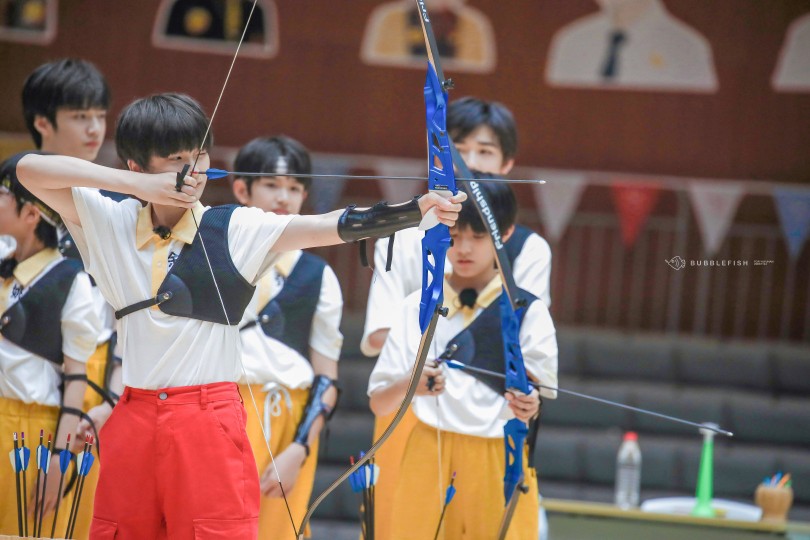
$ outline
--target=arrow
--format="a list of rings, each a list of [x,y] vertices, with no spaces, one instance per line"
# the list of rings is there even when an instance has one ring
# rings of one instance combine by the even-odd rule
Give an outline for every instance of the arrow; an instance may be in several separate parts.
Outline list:
[[[80,502],[86,478],[94,462],[94,457],[92,453],[92,447],[94,439],[92,435],[87,435],[85,444],[84,451],[76,456],[76,466],[79,477],[73,502],[66,532],[66,538],[70,539],[73,535],[80,505]]]
[[[30,449],[26,447],[25,440],[25,435],[22,431],[21,436],[20,461],[21,461],[22,487],[22,500],[24,533],[27,538],[28,535],[27,497],[27,484],[26,473],[30,459]]]
[[[385,176],[363,175],[329,174],[310,174],[288,173],[256,172],[242,172],[228,171],[216,168],[210,168],[204,171],[194,171],[193,174],[198,174],[202,173],[206,175],[207,179],[211,180],[223,178],[229,175],[237,177],[272,177],[281,176],[295,178],[339,178],[369,180],[386,179],[398,180],[419,181],[424,182],[428,180],[428,177],[408,176]],[[487,179],[488,182],[505,183],[546,184],[546,180],[536,179]],[[478,181],[474,178],[456,178],[457,181],[467,181],[465,182]]]
[[[59,455],[60,469],[60,478],[57,496],[56,508],[55,509],[50,539],[53,539],[55,534],[55,528],[58,516],[59,507],[61,502],[64,477],[67,470],[73,458],[73,454],[69,451],[71,434],[68,432],[65,449],[61,451]]]
[[[11,465],[15,473],[16,493],[18,528],[19,536],[23,536],[22,511],[21,494],[20,477],[20,473],[22,466],[20,458],[18,437],[16,432],[13,433],[14,448],[9,454]]]
[[[707,424],[693,422],[676,417],[641,408],[636,407],[581,393],[556,387],[540,384],[530,380],[529,384],[534,387],[540,389],[545,389],[594,401],[604,404],[640,413],[702,429],[708,429],[722,435],[729,437],[734,437],[733,433],[718,427],[707,427]],[[499,373],[485,369],[471,366],[454,360],[447,360],[446,363],[449,368],[475,372],[487,375],[501,378],[505,378],[504,374]]]
[[[434,540],[438,540],[439,535],[443,521],[445,516],[446,510],[456,493],[456,488],[454,487],[454,483],[456,476],[456,472],[454,471],[451,478],[450,482],[446,491],[444,503],[434,538]]]
[[[44,469],[44,473],[42,489],[42,493],[40,498],[41,502],[40,504],[44,505],[45,490],[47,485],[47,479],[50,465],[52,437],[50,433],[47,442],[47,446],[43,452],[38,452],[38,465],[39,469]],[[40,507],[39,517],[35,525],[35,535],[37,538],[41,537],[42,522],[44,513],[44,509]]]

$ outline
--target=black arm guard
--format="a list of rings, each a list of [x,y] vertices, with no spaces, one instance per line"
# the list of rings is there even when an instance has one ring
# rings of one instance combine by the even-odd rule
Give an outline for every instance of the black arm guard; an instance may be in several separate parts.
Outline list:
[[[377,203],[373,207],[362,210],[357,210],[354,205],[349,206],[340,217],[338,224],[338,234],[345,243],[371,238],[382,238],[387,237],[400,230],[418,225],[423,218],[418,203],[419,196],[408,202],[396,205],[389,205],[384,202]]]
[[[308,400],[305,406],[304,413],[297,428],[293,442],[300,444],[307,450],[307,455],[309,455],[309,448],[308,441],[310,431],[315,421],[319,416],[323,415],[326,421],[330,420],[337,407],[337,400],[334,407],[330,407],[322,401],[323,396],[330,387],[335,386],[337,382],[324,375],[316,375],[310,389]]]

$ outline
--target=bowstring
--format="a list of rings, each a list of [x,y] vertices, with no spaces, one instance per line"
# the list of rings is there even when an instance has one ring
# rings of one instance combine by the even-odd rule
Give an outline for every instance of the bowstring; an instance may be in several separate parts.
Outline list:
[[[205,133],[198,150],[191,168],[191,174],[195,171],[199,159],[204,149],[211,131],[212,126],[231,76],[240,50],[246,36],[249,24],[257,6],[258,0],[253,0],[241,35],[211,116],[207,125]],[[246,370],[242,358],[238,354],[238,359],[243,377],[246,383],[256,416],[262,431],[265,446],[270,456],[277,482],[280,488],[287,512],[296,537],[298,536],[298,532],[276,463],[267,435],[269,429],[263,424],[257,403],[251,386],[248,382]],[[204,256],[214,284],[216,293],[228,326],[231,324],[224,302],[200,229],[196,216],[192,208],[191,212],[196,229],[196,234],[200,241]]]

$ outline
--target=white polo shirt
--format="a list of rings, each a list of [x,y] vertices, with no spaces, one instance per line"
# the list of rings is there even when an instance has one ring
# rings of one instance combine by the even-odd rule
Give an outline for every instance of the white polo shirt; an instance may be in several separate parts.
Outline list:
[[[291,389],[302,389],[311,387],[314,375],[310,362],[295,350],[280,341],[266,336],[260,325],[255,325],[241,332],[243,350],[242,359],[247,377],[242,376],[240,382],[252,384],[265,384],[272,381]],[[324,267],[318,301],[312,323],[312,330],[309,337],[309,347],[332,360],[338,361],[344,337],[339,328],[341,320],[343,303],[341,289],[334,271],[328,265]],[[298,250],[283,254],[275,265],[260,281],[240,325],[256,320],[258,314],[282,289],[286,279],[291,273],[300,259],[302,251]],[[287,332],[294,332],[298,329],[286,328]]]
[[[389,238],[377,240],[374,253],[375,269],[370,288],[363,337],[361,343],[361,351],[367,356],[374,356],[380,353],[380,349],[375,349],[369,342],[369,336],[379,329],[391,328],[395,315],[405,298],[415,291],[421,290],[422,266],[421,243],[425,233],[415,228],[410,228],[396,232],[391,270],[386,273],[385,268]],[[549,285],[551,266],[551,251],[547,241],[537,234],[531,233],[514,262],[512,270],[517,286],[535,295],[549,307],[551,302]],[[446,259],[445,272],[449,274],[452,268],[450,261]],[[390,309],[395,305],[398,309]]]
[[[118,310],[137,302],[153,297],[168,268],[180,252],[184,244],[192,242],[196,229],[189,209],[173,230],[167,247],[153,234],[150,208],[133,199],[116,202],[89,188],[73,188],[73,196],[81,226],[68,222],[68,227],[81,254],[88,272],[92,275],[105,298],[114,309]],[[167,315],[155,307],[138,311],[121,319],[119,340],[123,345],[123,383],[128,386],[146,389],[195,385],[226,381],[237,382],[240,376],[239,359],[241,344],[238,327]],[[256,283],[278,258],[270,250],[293,216],[280,216],[253,208],[238,208],[233,212],[228,229],[229,252],[236,268],[249,283]],[[198,224],[205,209],[199,205],[194,210]]]
[[[514,416],[503,395],[495,392],[485,384],[465,372],[443,366],[446,379],[445,391],[438,396],[415,396],[412,409],[420,421],[441,430],[488,438],[503,438],[503,425]],[[405,377],[409,377],[415,361],[421,337],[418,319],[420,295],[417,291],[406,299],[402,315],[393,326],[370,377],[368,388],[369,395]],[[557,387],[557,349],[555,328],[547,308],[542,301],[534,301],[528,309],[520,329],[519,340],[527,373],[542,384]],[[444,281],[445,304],[448,308],[448,317],[439,317],[434,338],[429,351],[428,360],[434,360],[444,351],[451,340],[466,327],[492,302],[497,301],[501,290],[501,278],[497,276],[480,292],[475,308],[460,308],[456,301],[457,293]],[[543,389],[540,394],[545,397],[555,399],[556,392]]]
[[[0,335],[0,397],[51,406],[59,406],[62,368],[50,361],[21,348]],[[73,281],[61,313],[62,353],[78,362],[86,362],[95,350],[97,337],[101,329],[101,323],[97,317],[91,291],[92,287],[88,275],[81,271]],[[45,249],[18,264],[12,277],[0,283],[0,314],[13,305],[53,268],[64,259],[56,249]]]

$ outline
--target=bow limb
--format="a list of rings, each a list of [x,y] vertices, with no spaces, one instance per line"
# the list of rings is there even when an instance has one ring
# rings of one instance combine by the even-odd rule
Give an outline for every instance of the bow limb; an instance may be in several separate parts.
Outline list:
[[[406,413],[414,397],[427,357],[441,310],[437,309],[433,314],[428,324],[427,331],[423,334],[419,347],[416,361],[414,365],[406,395],[399,407],[396,414],[387,428],[362,457],[343,473],[318,496],[311,504],[299,527],[299,538],[303,538],[303,534],[312,516],[317,508],[329,494],[367,462],[388,439]]]
[[[243,43],[251,20],[254,14],[258,0],[253,0],[252,4],[244,25],[241,35],[207,126],[194,161],[190,168],[192,172],[196,171],[197,163],[209,137],[213,123]],[[191,212],[196,230],[196,235],[200,241],[207,266],[213,281],[215,290],[227,324],[231,325],[223,298],[223,294],[220,288],[209,257],[208,251],[199,227],[196,216]],[[288,514],[293,531],[297,533],[287,497],[277,469],[275,465],[275,459],[267,437],[263,437],[270,457]],[[255,413],[263,432],[267,434],[267,427],[263,425],[256,401],[249,384],[248,386]],[[181,173],[177,174],[177,191],[180,191],[183,185],[183,180],[189,169],[189,165],[185,165]],[[243,376],[247,376],[241,356],[238,358]]]
[[[389,426],[360,460],[342,474],[312,502],[298,530],[300,539],[306,526],[315,510],[335,488],[372,457],[385,442],[403,418],[415,395],[435,332],[439,315],[446,315],[447,309],[442,307],[444,272],[447,251],[451,243],[449,228],[441,223],[428,229],[422,242],[423,273],[422,278],[422,294],[420,302],[419,321],[422,336],[406,394]],[[448,84],[443,78],[441,66],[435,65],[433,55],[429,54],[430,60],[427,71],[424,93],[426,112],[428,159],[428,186],[431,191],[453,194],[457,193],[452,153],[453,146],[446,129],[447,95],[446,91]]]
[[[490,204],[477,181],[472,181],[462,185],[489,233],[495,250],[498,270],[503,284],[503,293],[500,300],[501,322],[505,361],[505,391],[517,394],[527,394],[531,391],[519,343],[519,333],[520,325],[516,311],[526,305],[516,285],[501,233],[495,220],[491,218]],[[523,449],[528,431],[527,424],[515,418],[508,421],[504,427],[505,460],[504,494],[506,506],[499,533],[499,538],[505,537],[521,492],[526,488],[523,484]],[[445,90],[452,87],[452,82],[444,78],[437,46],[425,0],[416,0],[429,59]],[[448,149],[454,166],[462,177],[469,178],[475,177],[464,162],[452,141],[448,141]]]

